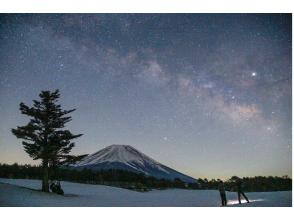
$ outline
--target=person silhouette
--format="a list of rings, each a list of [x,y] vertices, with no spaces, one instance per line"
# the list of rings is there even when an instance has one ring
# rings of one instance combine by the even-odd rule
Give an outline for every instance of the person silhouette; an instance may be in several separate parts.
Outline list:
[[[50,183],[50,188],[52,192],[62,195],[64,194],[64,192],[61,187],[60,181],[55,180]]]
[[[241,195],[246,199],[247,203],[249,203],[249,199],[247,197],[244,193],[243,190],[243,186],[242,182],[240,178],[239,177],[236,181],[236,185],[237,189],[238,197],[239,204],[241,204]]]
[[[226,206],[227,205],[227,201],[226,196],[225,187],[223,181],[220,180],[219,182],[218,189],[219,190],[222,204],[222,206]]]

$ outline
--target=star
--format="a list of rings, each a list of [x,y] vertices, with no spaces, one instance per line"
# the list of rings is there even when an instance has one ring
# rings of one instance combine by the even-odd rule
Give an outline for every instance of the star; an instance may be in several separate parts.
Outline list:
[[[267,129],[267,131],[271,133],[272,131],[273,133],[273,128],[269,126],[265,129]]]
[[[254,77],[258,74],[256,72],[252,72],[251,75],[253,77]]]

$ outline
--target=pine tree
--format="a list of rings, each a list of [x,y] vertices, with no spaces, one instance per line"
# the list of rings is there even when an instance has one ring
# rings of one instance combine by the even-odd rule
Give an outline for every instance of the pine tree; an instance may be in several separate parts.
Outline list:
[[[22,144],[26,152],[35,160],[41,160],[42,162],[43,175],[42,182],[42,191],[49,192],[49,169],[55,168],[68,161],[72,162],[76,158],[80,158],[68,154],[75,145],[71,140],[82,136],[82,134],[74,135],[68,130],[63,129],[66,123],[73,119],[68,114],[76,110],[75,109],[67,110],[62,110],[60,105],[57,102],[60,96],[58,89],[53,92],[47,91],[42,91],[39,95],[41,101],[33,100],[33,107],[29,107],[23,103],[20,103],[20,109],[21,113],[30,117],[30,120],[26,126],[19,126],[15,129],[12,129],[12,133],[18,138],[23,139]]]

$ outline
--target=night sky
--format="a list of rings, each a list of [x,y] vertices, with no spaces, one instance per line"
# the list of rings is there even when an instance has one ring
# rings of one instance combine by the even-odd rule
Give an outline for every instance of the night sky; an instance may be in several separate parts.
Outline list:
[[[40,161],[33,161],[24,151],[20,141],[13,136],[10,129],[27,123],[28,118],[20,114],[19,107],[20,101],[32,106],[32,100],[37,99],[41,90],[49,90],[60,89],[61,97],[60,102],[65,109],[78,108],[73,114],[73,121],[67,126],[75,133],[84,133],[77,141],[73,154],[92,153],[112,144],[129,144],[158,161],[179,171],[195,177],[224,178],[234,175],[243,176],[266,175],[291,175],[292,148],[291,143],[291,51],[292,44],[291,15],[287,14],[61,14],[9,15],[1,14],[0,19],[0,163],[25,163],[38,164]]]

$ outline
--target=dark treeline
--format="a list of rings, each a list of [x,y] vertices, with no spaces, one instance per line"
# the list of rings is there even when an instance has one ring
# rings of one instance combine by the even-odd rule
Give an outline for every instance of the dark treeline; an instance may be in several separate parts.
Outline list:
[[[199,189],[218,189],[219,180],[198,179],[198,183],[191,184],[187,184],[176,178],[174,181],[162,179],[158,179],[142,174],[121,170],[110,170],[94,171],[87,169],[81,170],[77,170],[65,168],[57,168],[54,172],[50,174],[52,180],[59,180],[76,182],[80,183],[97,184],[109,185],[141,191],[147,191],[153,188],[159,189],[174,188]],[[257,176],[255,177],[245,177],[240,179],[242,179],[244,191],[250,192],[265,191],[281,191],[292,190],[292,179],[287,176],[279,177],[268,176],[270,177]],[[19,165],[16,163],[12,165],[2,164],[0,162],[0,177],[5,178],[39,179],[42,179],[42,167],[33,165]],[[227,191],[236,191],[235,182],[238,177],[235,176],[224,182]]]
[[[246,177],[240,178],[242,183],[243,189],[244,191],[249,192],[257,192],[278,191],[285,191],[292,190],[292,179],[287,176],[280,177],[274,176],[276,177],[270,176],[267,177],[263,176],[256,176],[254,177]],[[199,187],[203,189],[216,189],[218,188],[219,180],[211,179],[213,180],[202,179],[198,179]],[[226,191],[236,191],[236,180],[240,177],[234,176],[224,182],[225,187]]]
[[[80,183],[109,185],[114,186],[136,190],[143,191],[147,191],[152,188],[162,189],[169,188],[197,188],[197,184],[186,184],[179,179],[171,180],[161,179],[157,179],[153,177],[147,176],[143,174],[122,170],[105,170],[95,171],[87,169],[79,170],[72,169],[66,168],[56,168],[53,173],[51,170],[50,176],[52,180],[59,180],[76,182]],[[16,163],[12,165],[0,164],[0,177],[5,178],[13,178],[36,179],[42,179],[42,167],[33,165],[19,165]]]

